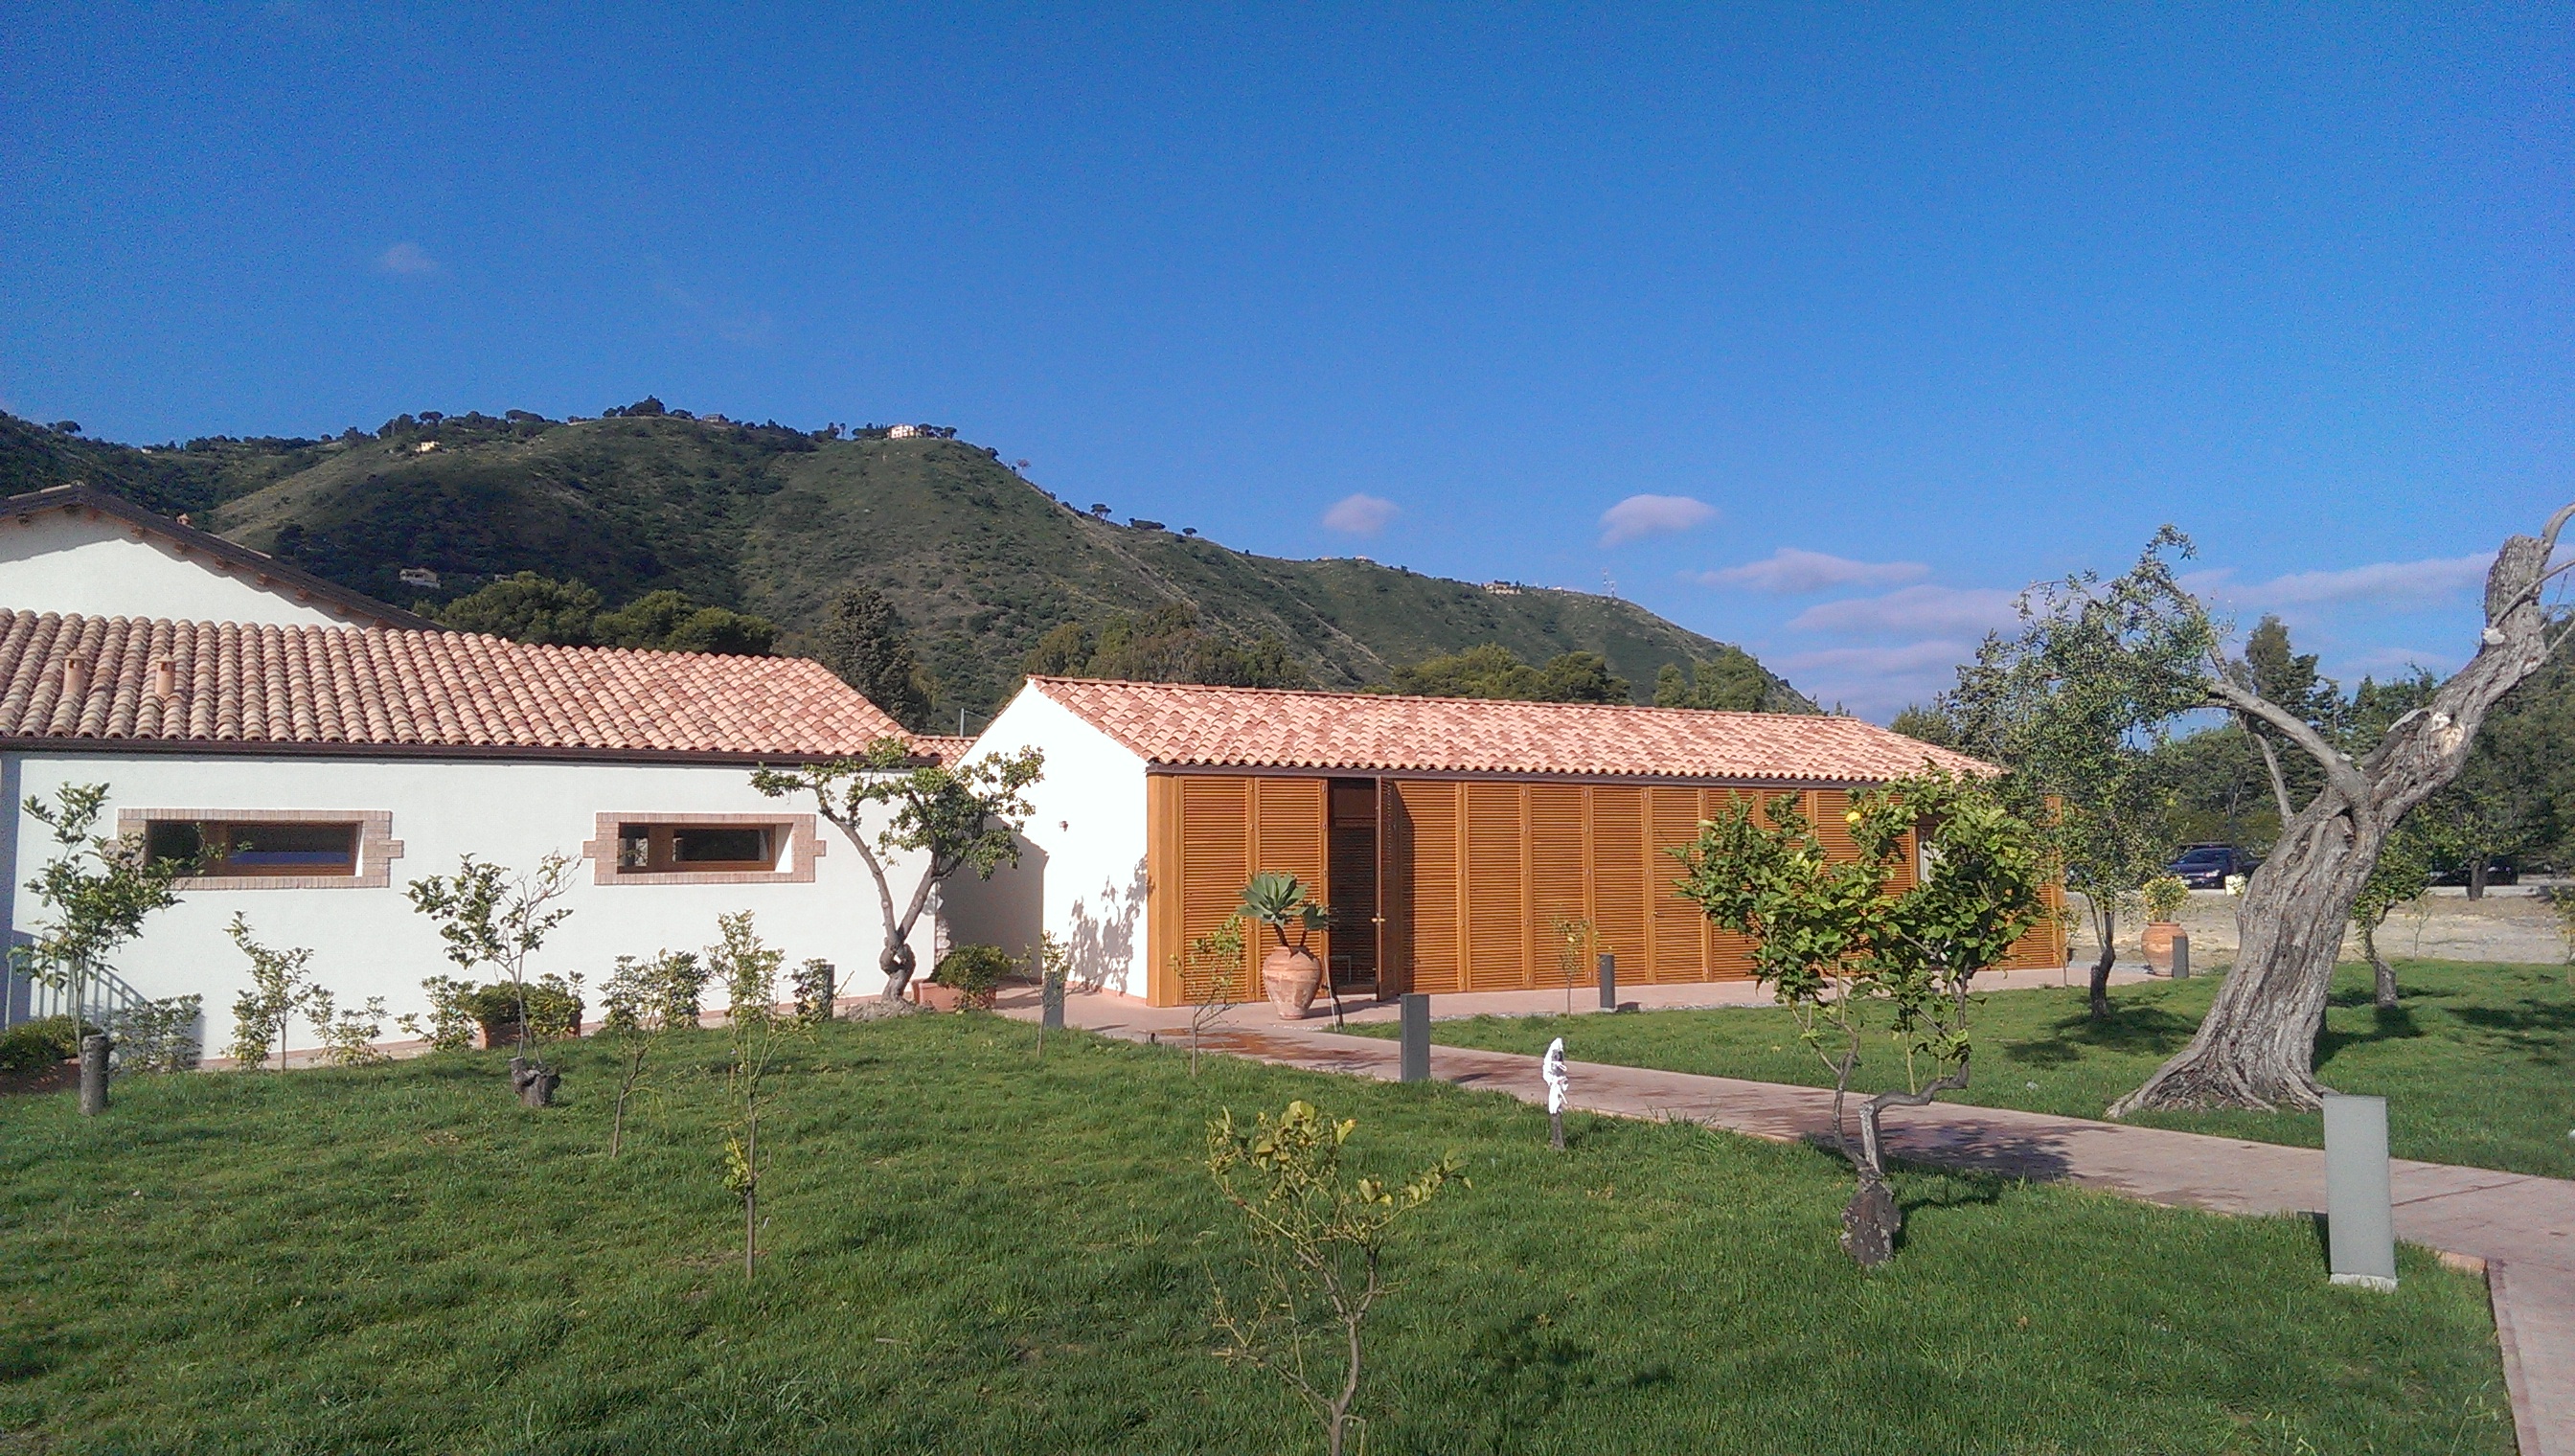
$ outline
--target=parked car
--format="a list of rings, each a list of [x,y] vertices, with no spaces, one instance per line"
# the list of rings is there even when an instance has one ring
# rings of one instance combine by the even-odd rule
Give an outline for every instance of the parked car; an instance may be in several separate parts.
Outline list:
[[[2506,860],[2496,859],[2488,862],[2484,882],[2488,886],[2509,886],[2518,884],[2518,870],[2515,864]],[[2445,886],[2461,886],[2470,883],[2469,865],[2461,864],[2433,871],[2429,878],[2431,884]]]
[[[2166,871],[2193,888],[2223,888],[2229,876],[2250,874],[2262,861],[2237,847],[2226,844],[2194,844],[2185,846],[2182,852],[2166,866]]]

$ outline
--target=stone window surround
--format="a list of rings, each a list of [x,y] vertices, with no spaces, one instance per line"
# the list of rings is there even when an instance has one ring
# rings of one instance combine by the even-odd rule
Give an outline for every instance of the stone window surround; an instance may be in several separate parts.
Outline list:
[[[595,814],[595,837],[581,846],[581,855],[593,861],[595,885],[631,885],[809,883],[815,879],[815,859],[828,851],[828,843],[817,835],[817,815],[810,813],[639,812]],[[785,867],[766,870],[683,871],[621,871],[618,866],[619,830],[624,824],[679,824],[721,826],[768,826],[786,831]]]
[[[119,835],[142,835],[149,821],[255,823],[356,823],[359,830],[354,874],[250,874],[182,876],[173,885],[182,890],[266,889],[388,888],[392,884],[391,862],[404,854],[404,842],[391,837],[391,810],[342,809],[119,808],[117,823]]]

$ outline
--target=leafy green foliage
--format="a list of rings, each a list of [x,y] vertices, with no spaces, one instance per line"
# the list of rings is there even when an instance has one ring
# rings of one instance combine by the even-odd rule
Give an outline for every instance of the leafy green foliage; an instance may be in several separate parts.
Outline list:
[[[233,1009],[234,1031],[228,1054],[240,1068],[264,1067],[271,1048],[275,1049],[280,1071],[286,1067],[286,1037],[294,1015],[309,1005],[316,986],[307,970],[313,951],[305,946],[276,950],[259,941],[244,913],[237,911],[227,926],[227,933],[250,964],[250,986],[237,994]]]
[[[613,1049],[617,1062],[617,1089],[614,1095],[609,1157],[619,1157],[631,1108],[645,1090],[652,1050],[667,1031],[698,1029],[698,1001],[708,972],[694,952],[663,950],[648,958],[621,955],[602,987],[604,1017],[598,1038]]]
[[[104,810],[109,784],[64,784],[52,805],[32,795],[22,805],[27,816],[50,829],[59,853],[23,886],[34,894],[42,913],[8,953],[19,972],[71,995],[73,1016],[85,1014],[96,977],[115,969],[108,957],[139,935],[147,917],[178,902],[175,880],[195,867],[192,861],[149,856],[140,835],[111,836],[93,833]]]
[[[719,916],[719,942],[703,952],[708,969],[728,990],[727,1024],[731,1053],[727,1066],[727,1089],[731,1114],[724,1129],[725,1187],[740,1199],[744,1218],[743,1267],[746,1281],[756,1276],[760,1226],[759,1189],[766,1163],[759,1139],[766,1083],[788,1038],[809,1033],[813,1028],[799,1017],[778,1017],[776,977],[785,959],[783,951],[766,945],[757,934],[752,910]]]
[[[323,1065],[345,1067],[364,1066],[390,1060],[390,1055],[374,1044],[383,1034],[386,1011],[383,997],[370,997],[360,1008],[337,1009],[332,991],[318,985],[309,989],[303,1010],[321,1038],[320,1060]]]
[[[1241,916],[1272,929],[1281,947],[1290,947],[1288,930],[1294,928],[1298,934],[1291,948],[1303,949],[1311,932],[1327,927],[1330,912],[1327,906],[1309,896],[1309,891],[1297,877],[1274,871],[1264,871],[1254,874],[1240,894]]]
[[[893,603],[882,593],[864,584],[847,588],[832,600],[817,636],[817,660],[906,728],[919,731],[930,727],[933,687]]]
[[[1024,792],[1043,775],[1043,751],[1032,746],[1009,755],[985,755],[955,767],[917,764],[911,744],[889,737],[876,742],[864,756],[789,769],[761,768],[752,775],[753,786],[772,797],[811,793],[825,817],[838,826],[862,856],[878,892],[885,938],[879,966],[889,975],[885,995],[899,998],[916,963],[908,940],[935,883],[967,868],[988,879],[1002,864],[1019,862],[1018,830],[1032,811]],[[928,860],[924,874],[900,909],[889,875],[889,861],[902,852],[922,852]],[[879,807],[890,810],[882,827],[871,835],[864,819]]]
[[[426,1016],[416,1013],[403,1013],[396,1022],[407,1035],[423,1040],[433,1053],[472,1049],[480,1022],[474,1010],[475,988],[470,980],[436,974],[420,982],[431,1007]]]
[[[1653,699],[1655,707],[1730,711],[1813,712],[1813,706],[1739,648],[1725,644],[1710,658],[1683,665],[1665,664],[1657,671]]]
[[[1344,1180],[1340,1170],[1341,1151],[1357,1127],[1356,1119],[1330,1120],[1299,1098],[1275,1117],[1262,1111],[1250,1129],[1239,1126],[1229,1108],[1209,1125],[1206,1165],[1223,1196],[1244,1215],[1254,1279],[1250,1298],[1230,1297],[1222,1281],[1216,1285],[1214,1323],[1227,1340],[1219,1356],[1277,1374],[1322,1423],[1327,1456],[1341,1456],[1353,1424],[1364,1371],[1364,1323],[1386,1289],[1382,1254],[1398,1222],[1422,1210],[1449,1185],[1470,1186],[1454,1155],[1423,1169],[1398,1186],[1367,1176]]]
[[[1071,622],[1046,633],[1024,662],[1029,675],[1264,688],[1312,687],[1312,676],[1276,635],[1265,635],[1247,645],[1204,627],[1196,609],[1188,603],[1167,603],[1139,617],[1116,612],[1096,623]]]
[[[2189,887],[2176,875],[2160,874],[2147,879],[2140,888],[2140,897],[2147,919],[2151,921],[2170,921],[2189,901]]]
[[[1832,860],[1792,796],[1782,795],[1757,809],[1747,797],[1704,825],[1698,842],[1675,851],[1685,870],[1678,889],[1721,926],[1756,937],[1754,971],[1796,1018],[1799,1038],[1834,1077],[1836,1140],[1860,1178],[1853,1227],[1844,1244],[1863,1263],[1878,1262],[1892,1245],[1894,1205],[1886,1195],[1877,1119],[1889,1105],[1918,1105],[1969,1082],[1969,992],[1974,975],[2004,959],[2020,936],[2048,913],[2042,893],[2054,870],[2045,834],[2010,811],[1990,783],[1934,770],[1891,782],[1858,798],[1846,815],[1857,856]],[[1862,1106],[1858,1147],[1844,1134],[1841,1110],[1877,1012],[1907,1065],[1907,1091],[1878,1093]],[[1910,857],[1921,866],[1912,885],[1899,886]]]
[[[648,593],[616,612],[603,612],[601,595],[580,582],[557,582],[532,572],[520,572],[450,603],[436,615],[446,627],[540,645],[606,647],[751,656],[769,655],[778,640],[778,628],[763,619],[694,601],[684,593],[667,589]]]
[[[435,919],[449,959],[470,976],[479,967],[490,965],[505,977],[512,993],[520,1046],[525,1051],[537,1036],[542,984],[533,999],[526,971],[528,958],[541,948],[550,931],[571,913],[570,907],[547,907],[570,890],[575,860],[562,852],[548,852],[533,871],[515,874],[497,863],[481,861],[469,852],[461,856],[458,871],[452,876],[431,875],[410,882],[406,891],[416,910]],[[558,988],[570,995],[569,983]]]
[[[0,1072],[20,1074],[44,1071],[78,1056],[80,1036],[75,1031],[73,1019],[66,1013],[16,1023],[0,1031]],[[92,1024],[90,1030],[104,1029]]]
[[[560,582],[524,570],[449,603],[437,613],[438,620],[451,629],[499,637],[526,644],[566,646],[595,646],[592,627],[603,606],[599,593],[577,582]]]
[[[957,989],[966,1006],[989,1007],[1000,985],[1020,967],[1018,961],[1006,951],[995,945],[965,944],[956,946],[940,959],[932,977],[937,983]]]
[[[2014,636],[1991,635],[1939,704],[1964,748],[2013,769],[2004,789],[2025,820],[2048,827],[2069,888],[2083,892],[2103,955],[2093,975],[2095,1011],[2104,1014],[2118,906],[2161,869],[2170,850],[2166,795],[2155,751],[2180,716],[2205,704],[2217,645],[2210,622],[2175,579],[2172,562],[2192,554],[2188,540],[2166,526],[2127,574],[2106,583],[2089,571],[2030,591],[2019,602],[2023,628]]]
[[[1610,673],[1606,661],[1597,654],[1578,651],[1561,654],[1539,667],[1530,667],[1502,645],[1487,643],[1450,656],[1432,658],[1395,671],[1385,691],[1416,696],[1546,702],[1629,703],[1630,684]]]

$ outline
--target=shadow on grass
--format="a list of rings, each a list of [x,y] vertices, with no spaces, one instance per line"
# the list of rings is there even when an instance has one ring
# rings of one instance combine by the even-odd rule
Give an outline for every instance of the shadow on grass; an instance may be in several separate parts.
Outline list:
[[[2165,1056],[2179,1049],[2196,1029],[2198,1019],[2173,1013],[2156,1005],[2115,1004],[2109,1016],[2097,1021],[2080,1012],[2058,1019],[2050,1035],[2001,1043],[2013,1059],[2045,1067],[2073,1064],[2096,1052]]]
[[[1482,1414],[1477,1422],[1476,1448],[1495,1451],[1517,1448],[1527,1432],[1544,1424],[1571,1392],[1595,1385],[1594,1350],[1552,1328],[1549,1315],[1525,1311],[1475,1332],[1462,1358],[1469,1387]]]
[[[2410,1008],[2401,1005],[2393,1009],[2372,1007],[2374,1026],[2367,1032],[2336,1031],[2328,1025],[2320,1030],[2316,1039],[2314,1064],[2320,1068],[2345,1048],[2418,1038],[2427,1034],[2416,1021]]]

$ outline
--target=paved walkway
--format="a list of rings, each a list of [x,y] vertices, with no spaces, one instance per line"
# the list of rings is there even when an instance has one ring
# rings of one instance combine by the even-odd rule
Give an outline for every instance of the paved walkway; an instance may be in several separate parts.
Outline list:
[[[2399,1159],[2393,1164],[2396,1232],[2406,1241],[2484,1264],[2490,1285],[2521,1453],[2525,1456],[2575,1456],[2575,1182]],[[2034,1179],[2062,1180],[2159,1203],[2237,1214],[2320,1213],[2324,1196],[2323,1154],[2309,1149],[2002,1109],[1938,1104],[1888,1115],[1890,1150],[1910,1160]],[[1683,1119],[1768,1139],[1790,1141],[1830,1135],[1829,1090],[1575,1061],[1570,1066],[1570,1104],[1581,1110],[1632,1117]],[[1389,1039],[1334,1034],[1329,1014],[1294,1023],[1280,1022],[1265,1004],[1235,1010],[1207,1039],[1208,1048],[1280,1064],[1391,1080],[1397,1075],[1398,1045]],[[1191,1008],[1155,1008],[1123,995],[1075,994],[1067,1001],[1069,1022],[1106,1035],[1186,1041]],[[1434,1045],[1432,1076],[1538,1103],[1544,1096],[1533,1056]],[[1560,991],[1436,998],[1441,1012],[1528,1014],[1562,1010]],[[1004,996],[1004,1012],[1034,1018],[1034,992],[1022,990]],[[1365,1020],[1393,1015],[1392,1007],[1368,1007]]]

